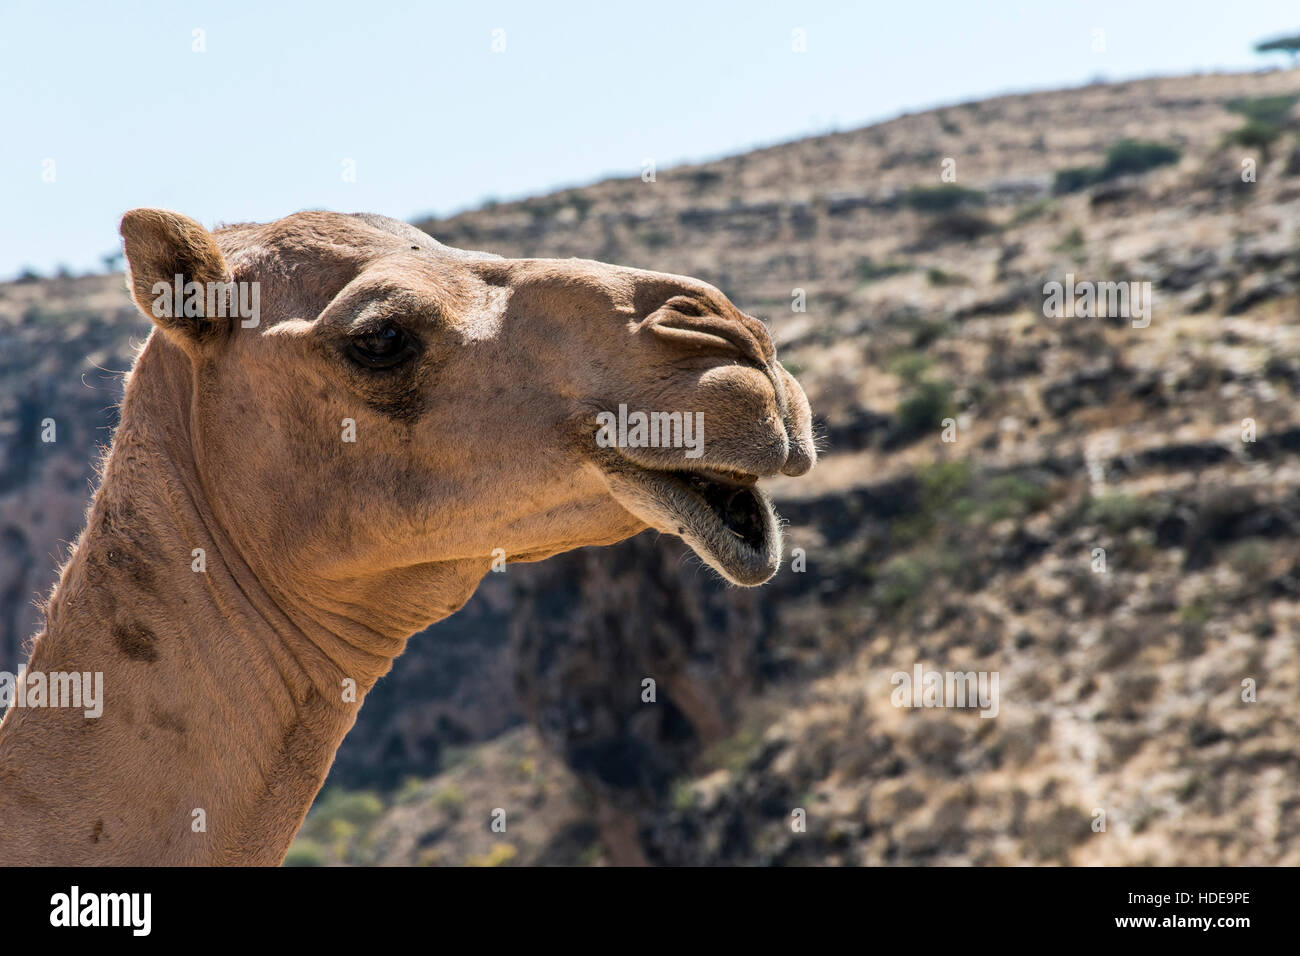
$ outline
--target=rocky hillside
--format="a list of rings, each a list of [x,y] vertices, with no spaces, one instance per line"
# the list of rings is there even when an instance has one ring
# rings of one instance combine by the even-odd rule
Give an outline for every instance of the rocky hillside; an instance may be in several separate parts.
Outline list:
[[[826,457],[810,477],[771,485],[801,560],[757,592],[726,587],[675,541],[648,536],[490,575],[463,612],[418,638],[369,700],[290,859],[298,863],[532,864],[1300,863],[1300,323],[1300,72],[1167,78],[968,103],[708,163],[607,182],[419,224],[444,242],[518,256],[583,256],[704,277],[767,323],[818,412]],[[0,667],[13,667],[62,547],[79,529],[94,445],[107,439],[132,343],[146,332],[114,276],[0,285]],[[893,677],[921,668],[998,675],[998,709],[897,707]],[[1045,286],[1069,281],[1151,283],[1147,316],[1045,317]],[[40,442],[43,419],[57,420],[58,442]],[[642,702],[644,678],[656,680],[656,701]]]

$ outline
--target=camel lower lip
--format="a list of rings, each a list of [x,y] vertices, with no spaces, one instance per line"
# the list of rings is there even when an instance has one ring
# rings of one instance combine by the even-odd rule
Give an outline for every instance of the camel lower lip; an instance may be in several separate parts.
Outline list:
[[[755,476],[724,469],[660,470],[637,467],[630,470],[619,469],[624,479],[632,478],[638,490],[638,507],[632,509],[655,528],[681,536],[702,559],[734,583],[749,587],[769,580],[779,565],[781,549],[777,518],[769,499],[757,486]]]

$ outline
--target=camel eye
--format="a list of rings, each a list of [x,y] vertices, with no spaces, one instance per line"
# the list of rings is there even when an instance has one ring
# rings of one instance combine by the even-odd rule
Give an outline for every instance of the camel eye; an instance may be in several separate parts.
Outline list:
[[[352,336],[349,342],[351,355],[358,362],[370,368],[390,368],[402,362],[411,355],[410,341],[404,332],[396,326],[385,325],[373,330]]]

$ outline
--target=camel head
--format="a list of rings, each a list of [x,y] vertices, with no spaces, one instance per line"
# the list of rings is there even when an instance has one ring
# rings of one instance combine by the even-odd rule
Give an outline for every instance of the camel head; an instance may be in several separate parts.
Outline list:
[[[156,363],[159,381],[180,382],[184,438],[212,512],[252,567],[274,578],[384,581],[381,603],[416,604],[423,570],[450,562],[470,563],[480,576],[493,558],[530,561],[580,546],[614,543],[649,527],[682,537],[707,564],[738,585],[758,585],[776,572],[781,550],[778,518],[757,481],[767,476],[804,474],[816,461],[808,403],[796,380],[778,363],[766,328],[704,281],[583,260],[513,259],[445,247],[409,225],[377,216],[305,211],[265,225],[237,225],[213,231],[171,212],[139,208],[121,223],[132,295],[161,331],[148,344],[132,378]]]

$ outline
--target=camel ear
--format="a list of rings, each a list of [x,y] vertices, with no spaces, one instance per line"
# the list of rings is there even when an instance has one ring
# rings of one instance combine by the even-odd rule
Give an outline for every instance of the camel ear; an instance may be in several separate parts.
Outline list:
[[[162,209],[140,208],[125,213],[120,225],[128,268],[127,285],[138,307],[178,344],[186,347],[224,336],[230,326],[228,304],[230,272],[212,234],[197,222],[179,214]]]

